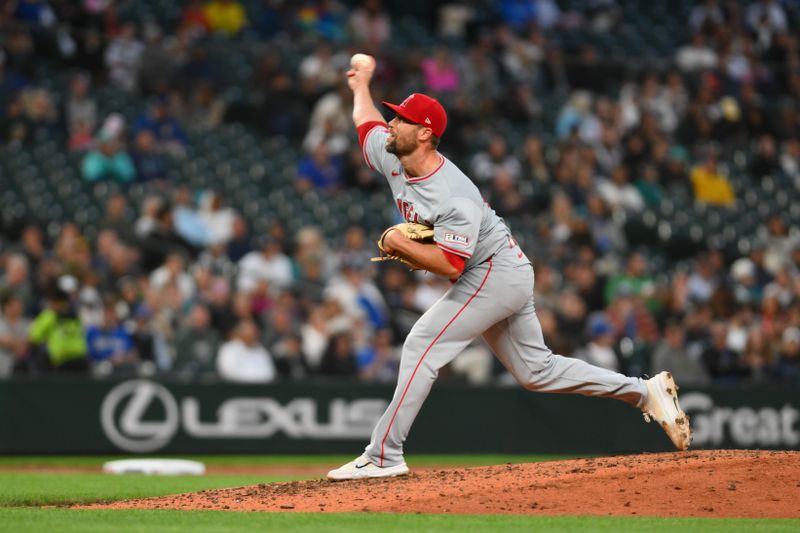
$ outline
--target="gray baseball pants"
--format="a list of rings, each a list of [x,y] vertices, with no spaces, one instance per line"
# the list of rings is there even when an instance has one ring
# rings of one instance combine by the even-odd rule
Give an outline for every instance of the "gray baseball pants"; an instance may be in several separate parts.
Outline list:
[[[403,462],[403,443],[441,368],[451,361],[478,336],[482,335],[500,361],[522,386],[529,390],[556,393],[569,393],[616,398],[637,407],[642,406],[648,393],[644,381],[591,365],[581,360],[556,355],[545,345],[540,324],[535,313],[533,297],[534,276],[532,266],[515,245],[497,254],[491,259],[466,271],[438,302],[433,305],[415,324],[404,343],[396,389],[391,402],[372,433],[371,441],[365,450],[367,458],[379,466],[394,466]]]

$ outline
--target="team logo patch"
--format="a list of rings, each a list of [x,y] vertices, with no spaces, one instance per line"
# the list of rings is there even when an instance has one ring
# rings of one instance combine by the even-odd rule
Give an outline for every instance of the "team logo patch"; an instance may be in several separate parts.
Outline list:
[[[447,243],[455,244],[466,247],[469,246],[469,238],[464,235],[452,233],[446,233],[444,236],[444,241]]]

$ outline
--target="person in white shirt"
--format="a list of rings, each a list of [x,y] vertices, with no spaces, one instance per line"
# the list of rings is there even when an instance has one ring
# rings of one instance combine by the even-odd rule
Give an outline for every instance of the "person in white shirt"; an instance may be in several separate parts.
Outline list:
[[[715,51],[705,43],[704,37],[700,32],[694,33],[690,42],[678,49],[675,60],[677,65],[681,71],[692,73],[716,68],[718,61],[718,57]]]
[[[151,273],[149,280],[153,289],[160,291],[168,285],[173,284],[177,287],[181,297],[181,301],[185,302],[190,300],[194,296],[196,288],[192,276],[187,273],[185,269],[186,263],[185,258],[179,253],[171,253],[167,257],[163,265],[159,267]]]
[[[237,288],[239,292],[251,293],[261,281],[267,281],[271,287],[281,290],[288,288],[293,283],[293,274],[291,261],[281,250],[280,242],[266,235],[259,238],[257,243],[258,249],[247,254],[238,262],[239,272],[237,283]]]
[[[611,180],[602,180],[597,187],[597,192],[607,205],[612,208],[621,207],[627,210],[636,211],[641,211],[644,207],[644,201],[640,193],[636,187],[630,184],[627,171],[622,165],[616,167],[611,171]]]
[[[268,383],[274,380],[277,374],[271,354],[258,341],[259,331],[254,321],[250,320],[244,320],[238,324],[233,338],[221,346],[217,357],[216,366],[220,378],[226,381],[242,383]]]

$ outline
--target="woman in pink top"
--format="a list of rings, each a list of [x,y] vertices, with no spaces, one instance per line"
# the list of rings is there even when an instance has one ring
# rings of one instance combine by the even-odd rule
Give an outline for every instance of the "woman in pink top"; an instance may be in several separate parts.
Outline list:
[[[449,52],[443,48],[439,48],[433,56],[422,60],[421,67],[425,81],[426,86],[428,91],[436,93],[449,92],[454,92],[458,90],[460,86],[460,77],[457,69],[451,61]]]

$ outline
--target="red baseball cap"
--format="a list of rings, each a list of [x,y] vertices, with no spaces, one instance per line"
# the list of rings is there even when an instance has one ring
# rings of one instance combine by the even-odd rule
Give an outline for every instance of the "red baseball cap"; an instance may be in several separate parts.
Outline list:
[[[399,105],[392,104],[384,101],[383,105],[392,110],[397,114],[409,121],[424,126],[429,127],[437,137],[441,137],[445,130],[447,125],[447,118],[446,113],[443,107],[436,99],[421,93],[414,93],[409,96]]]

